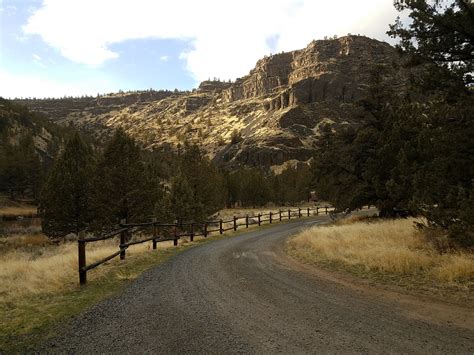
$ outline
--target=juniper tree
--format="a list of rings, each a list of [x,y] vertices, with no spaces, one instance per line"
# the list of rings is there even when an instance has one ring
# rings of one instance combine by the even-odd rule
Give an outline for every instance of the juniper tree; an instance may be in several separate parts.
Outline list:
[[[39,212],[42,219],[42,228],[44,233],[50,237],[62,237],[70,233],[76,233],[88,227],[93,217],[92,208],[92,177],[94,160],[94,156],[90,147],[85,144],[77,133],[67,142],[63,152],[54,165],[41,192],[39,207]]]
[[[174,216],[178,223],[182,223],[194,221],[202,221],[208,218],[204,211],[204,207],[201,202],[196,199],[195,193],[186,177],[180,173],[173,179],[172,184],[170,198],[170,206]]]
[[[391,36],[400,39],[399,48],[414,59],[413,64],[418,62],[427,63],[425,75],[414,81],[411,90],[424,99],[400,104],[410,115],[423,123],[415,139],[410,140],[411,151],[416,150],[419,156],[418,165],[411,175],[413,182],[413,204],[421,214],[425,216],[431,224],[445,229],[457,243],[468,246],[474,245],[474,208],[473,204],[474,160],[474,143],[472,139],[474,132],[474,102],[473,91],[466,86],[472,79],[471,75],[474,68],[474,3],[469,0],[454,0],[450,1],[436,0],[398,0],[394,2],[396,8],[401,11],[407,10],[412,21],[407,26],[398,19],[388,32]]]
[[[474,69],[474,53],[472,49],[474,45],[474,3],[470,0],[394,0],[394,6],[399,11],[408,11],[411,21],[405,25],[398,17],[394,24],[390,26],[388,34],[395,38],[400,39],[399,48],[409,55],[416,61],[430,61],[455,72],[462,77],[467,73],[471,73]]]
[[[122,130],[118,129],[105,148],[103,153],[98,162],[94,180],[94,207],[96,215],[95,229],[109,229],[116,225],[123,219],[134,222],[143,221],[153,216],[157,197],[157,186],[146,172],[140,149],[136,142]]]
[[[180,158],[179,169],[180,173],[186,180],[191,190],[196,205],[200,206],[200,210],[195,210],[194,219],[197,221],[205,219],[225,206],[227,193],[225,185],[224,177],[214,165],[213,163],[208,160],[197,146],[186,144],[183,153]]]

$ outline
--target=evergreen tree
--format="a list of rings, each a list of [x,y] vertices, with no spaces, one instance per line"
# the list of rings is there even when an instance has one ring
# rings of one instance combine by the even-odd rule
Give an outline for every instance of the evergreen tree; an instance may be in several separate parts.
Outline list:
[[[33,138],[31,134],[28,134],[20,140],[18,149],[19,151],[18,162],[16,163],[20,164],[23,175],[22,181],[23,185],[22,189],[27,189],[30,191],[30,195],[35,199],[37,198],[41,187],[43,175],[42,172],[42,168],[40,160],[35,148]]]
[[[420,214],[424,215],[432,225],[440,227],[448,231],[452,239],[465,246],[474,246],[474,224],[472,198],[474,175],[474,142],[471,137],[474,133],[474,104],[473,91],[464,85],[472,79],[471,75],[474,68],[474,2],[467,0],[458,0],[446,2],[439,0],[430,1],[420,0],[416,1],[395,1],[396,8],[401,11],[408,10],[412,21],[407,27],[398,20],[387,33],[401,40],[399,47],[417,62],[430,63],[425,74],[414,80],[411,90],[417,94],[411,96],[410,100],[399,105],[418,121],[422,122],[415,139],[410,139],[411,152],[415,151],[418,156],[417,162],[411,165],[411,176],[413,180],[413,204]],[[407,162],[414,161],[413,154],[406,154]],[[403,174],[410,175],[406,163]]]
[[[176,220],[180,223],[205,220],[208,216],[204,214],[204,206],[196,200],[194,192],[190,184],[187,179],[183,174],[180,174],[173,179],[172,184],[170,200],[171,209]]]
[[[227,200],[226,204],[228,208],[234,208],[240,205],[242,200],[242,185],[239,170],[229,172],[224,173],[225,185],[227,192]]]
[[[246,207],[249,206],[262,206],[274,200],[275,200],[274,192],[278,183],[272,175],[266,175],[258,169],[254,168],[240,168],[225,175],[226,185],[228,193],[227,206],[232,207],[238,205]]]
[[[473,73],[474,53],[472,49],[474,45],[474,3],[470,0],[455,0],[451,1],[439,0],[394,0],[394,6],[399,11],[409,11],[410,22],[407,26],[398,19],[390,28],[389,35],[400,40],[399,48],[405,53],[410,55],[416,61],[429,61],[453,71],[461,78],[467,73]]]
[[[255,168],[245,169],[242,172],[242,204],[245,206],[263,206],[267,203],[272,200],[272,194],[271,185],[269,179],[259,170]]]
[[[18,145],[13,145],[5,144],[0,150],[0,190],[8,192],[11,198],[15,198],[19,193],[23,198],[27,192],[29,196],[36,199],[41,185],[43,176],[41,163],[38,155],[35,149],[33,139],[31,134],[25,134],[20,139]]]
[[[194,203],[192,219],[196,221],[201,221],[206,219],[211,215],[218,211],[226,205],[227,194],[224,177],[218,170],[203,154],[197,146],[186,144],[183,152],[180,157],[179,169],[181,177],[186,180],[192,192]]]
[[[150,175],[146,173],[144,163],[141,157],[141,151],[135,141],[126,134],[123,130],[119,129],[108,143],[97,165],[94,183],[94,205],[96,213],[96,229],[107,229],[112,228],[119,223],[122,218],[130,222],[147,221],[154,213],[159,191],[159,187]]]
[[[319,199],[330,201],[339,210],[358,208],[369,203],[374,204],[376,197],[374,184],[370,182],[367,166],[370,162],[374,162],[374,168],[378,168],[380,163],[375,157],[374,147],[378,138],[377,131],[367,123],[366,127],[361,127],[356,131],[350,127],[346,127],[332,134],[327,134],[323,136],[311,166],[313,173],[313,179],[312,186]]]
[[[50,237],[62,237],[70,233],[77,233],[83,229],[87,228],[93,217],[91,201],[91,194],[92,190],[91,181],[93,170],[93,163],[94,157],[91,148],[86,146],[78,134],[76,133],[67,143],[64,151],[55,164],[42,191],[40,199],[39,210],[42,220],[42,228],[44,233]]]
[[[308,199],[309,195],[312,176],[310,168],[306,165],[294,167],[289,166],[279,175],[273,176],[273,197],[274,201],[281,205],[290,204],[290,205],[299,203]]]

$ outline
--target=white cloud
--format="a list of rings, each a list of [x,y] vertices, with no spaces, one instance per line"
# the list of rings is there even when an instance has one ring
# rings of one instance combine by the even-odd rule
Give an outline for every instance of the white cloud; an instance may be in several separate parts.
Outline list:
[[[269,53],[268,38],[275,38],[274,48],[277,52],[302,48],[312,40],[334,35],[342,36],[348,33],[359,33],[386,40],[385,32],[397,15],[390,0],[341,0],[337,1],[317,0],[234,0],[230,1],[216,0],[176,0],[170,1],[130,0],[44,0],[43,6],[34,12],[24,27],[25,34],[37,34],[47,43],[61,52],[63,56],[75,62],[96,66],[119,56],[109,45],[128,40],[149,38],[189,40],[190,48],[179,57],[185,60],[187,68],[198,81],[209,77],[234,78],[244,75],[254,66],[256,60]]]
[[[160,60],[164,62],[167,62],[169,59],[169,57],[165,55],[164,55],[160,57]]]
[[[65,83],[57,81],[38,75],[14,74],[0,70],[0,96],[5,98],[26,97],[57,97],[68,96],[95,95],[98,93],[113,92],[115,86],[108,79],[93,77],[76,80]]]
[[[42,68],[47,68],[47,67],[40,56],[37,54],[35,53],[31,56],[33,57],[33,61],[34,63]]]

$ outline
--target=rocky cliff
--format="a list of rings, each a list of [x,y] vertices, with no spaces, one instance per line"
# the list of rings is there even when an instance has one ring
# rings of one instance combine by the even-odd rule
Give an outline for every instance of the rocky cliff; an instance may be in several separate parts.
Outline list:
[[[306,161],[312,157],[318,137],[321,125],[331,125],[334,130],[346,124],[357,125],[364,114],[357,101],[366,96],[368,87],[375,75],[388,84],[402,90],[408,79],[408,74],[401,64],[396,50],[388,44],[361,36],[348,36],[337,39],[313,41],[305,49],[272,55],[259,60],[248,75],[233,82],[205,81],[196,89],[191,92],[178,92],[164,91],[115,94],[96,98],[22,101],[32,109],[45,112],[53,119],[63,124],[71,124],[100,137],[109,134],[115,127],[122,127],[149,149],[158,148],[166,145],[176,147],[185,141],[194,142],[203,146],[209,156],[220,164],[227,165],[279,166],[289,161]]]

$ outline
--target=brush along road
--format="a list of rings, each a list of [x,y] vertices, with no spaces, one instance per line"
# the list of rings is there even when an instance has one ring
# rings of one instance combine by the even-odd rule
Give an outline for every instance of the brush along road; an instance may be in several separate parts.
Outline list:
[[[70,322],[56,339],[49,341],[43,350],[66,353],[226,353],[247,352],[256,353],[359,352],[380,353],[384,352],[421,353],[474,353],[474,334],[472,322],[472,311],[460,309],[447,305],[422,302],[413,297],[399,295],[393,296],[387,291],[366,291],[367,287],[359,287],[335,280],[330,274],[298,263],[285,254],[284,245],[289,236],[310,225],[328,222],[328,217],[318,217],[249,232],[235,237],[204,244],[187,250],[160,266],[146,272],[129,286],[122,294],[98,304]]]

